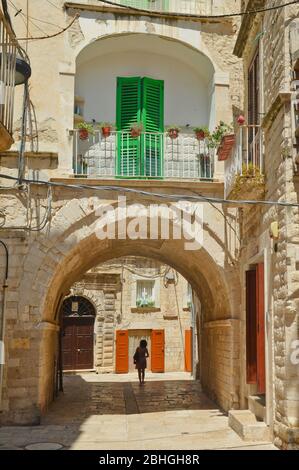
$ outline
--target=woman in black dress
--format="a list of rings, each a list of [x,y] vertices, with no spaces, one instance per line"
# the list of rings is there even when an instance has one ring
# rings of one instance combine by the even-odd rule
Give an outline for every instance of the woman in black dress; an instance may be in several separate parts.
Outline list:
[[[138,371],[139,384],[144,384],[145,372],[145,370],[147,366],[147,360],[146,360],[149,356],[148,350],[147,347],[147,341],[143,339],[140,342],[139,348],[138,346],[134,355],[134,363],[136,364],[136,368]]]

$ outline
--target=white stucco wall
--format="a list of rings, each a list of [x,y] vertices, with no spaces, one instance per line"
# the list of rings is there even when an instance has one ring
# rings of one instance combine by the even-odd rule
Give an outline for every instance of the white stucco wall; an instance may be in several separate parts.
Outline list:
[[[176,124],[183,126],[210,125],[211,103],[212,76],[205,63],[201,62],[199,54],[196,61],[192,67],[192,52],[186,48],[185,55],[177,49],[177,44],[173,42],[165,47],[164,40],[155,38],[133,36],[111,38],[104,41],[100,41],[81,53],[78,61],[76,77],[76,94],[84,98],[84,120],[90,120],[115,122],[116,112],[116,76],[146,76],[164,81],[165,92],[164,107],[165,124]],[[132,48],[138,43],[137,51]]]

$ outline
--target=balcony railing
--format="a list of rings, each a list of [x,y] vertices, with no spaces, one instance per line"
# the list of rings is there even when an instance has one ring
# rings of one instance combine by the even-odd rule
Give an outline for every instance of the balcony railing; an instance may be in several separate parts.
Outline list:
[[[225,195],[228,196],[232,190],[237,176],[242,176],[250,178],[264,174],[263,145],[263,133],[260,126],[249,126],[241,126],[236,137],[236,141],[230,158],[225,161]]]
[[[198,15],[211,14],[212,5],[212,1],[208,0],[110,0],[111,2],[116,4],[116,6],[121,5],[125,7],[132,7],[137,8],[143,10],[147,10],[151,12],[165,12],[169,13],[190,14]],[[110,6],[109,5],[102,3],[106,6]]]
[[[0,151],[7,150],[13,142],[12,136],[13,118],[14,96],[15,78],[17,43],[0,9]]]
[[[169,179],[212,180],[214,172],[214,150],[208,148],[207,142],[197,140],[194,134],[180,133],[176,139],[172,139],[165,133],[151,133],[143,132],[138,138],[132,138],[129,132],[113,131],[109,137],[103,137],[101,130],[97,130],[85,140],[81,140],[79,130],[75,129],[70,132],[73,138],[73,161],[74,175],[78,177],[101,178],[156,179]]]

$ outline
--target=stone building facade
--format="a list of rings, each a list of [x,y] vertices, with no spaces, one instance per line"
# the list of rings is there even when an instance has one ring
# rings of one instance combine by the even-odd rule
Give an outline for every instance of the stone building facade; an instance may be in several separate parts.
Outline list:
[[[91,301],[95,308],[95,319],[94,332],[95,336],[93,369],[100,373],[109,373],[118,372],[116,366],[116,331],[128,331],[129,336],[128,361],[129,366],[128,371],[132,371],[134,367],[132,359],[133,350],[141,339],[146,339],[151,353],[151,336],[152,330],[163,330],[165,339],[164,354],[164,372],[186,371],[186,331],[190,332],[192,324],[191,311],[192,291],[187,282],[181,275],[167,266],[161,265],[155,261],[144,258],[123,258],[99,266],[86,273],[82,280],[70,288],[70,296],[82,297]],[[191,358],[191,342],[187,346],[188,359]],[[168,272],[170,278],[168,282],[166,277]],[[147,368],[151,370],[151,360]]]
[[[241,342],[246,345],[246,300],[249,288],[246,282],[246,273],[261,263],[264,267],[265,287],[264,297],[265,347],[265,397],[264,420],[270,424],[274,434],[274,441],[280,448],[299,448],[299,367],[296,358],[296,346],[298,339],[298,216],[298,207],[287,207],[274,205],[259,205],[240,209],[242,240],[240,252],[240,276],[243,294],[241,312]],[[248,123],[258,125],[262,134],[263,156],[262,171],[266,178],[262,182],[259,171],[252,175],[247,182],[239,187],[237,199],[264,199],[268,201],[286,201],[290,203],[298,204],[297,170],[298,156],[298,142],[296,142],[296,125],[294,100],[294,84],[298,45],[298,5],[291,5],[287,7],[243,18],[234,51],[238,57],[243,58],[244,70],[244,115],[247,120],[252,119],[252,112],[256,117],[256,121]],[[249,384],[246,378],[246,354],[244,354],[241,369],[244,406],[248,403],[251,410],[257,410],[260,397],[257,381]],[[243,7],[248,10],[261,9],[271,6],[271,1],[245,1]],[[252,67],[256,68],[255,96],[252,96]],[[226,197],[235,196],[232,192]]]

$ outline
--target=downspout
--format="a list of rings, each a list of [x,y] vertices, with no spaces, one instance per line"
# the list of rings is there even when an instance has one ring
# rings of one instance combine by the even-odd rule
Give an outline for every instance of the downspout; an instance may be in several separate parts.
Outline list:
[[[196,379],[196,351],[197,336],[196,333],[196,315],[194,301],[194,295],[193,290],[192,288],[191,307],[191,319],[192,337],[191,341],[192,347],[192,371],[191,373],[194,380]]]
[[[2,396],[3,382],[4,374],[5,352],[4,342],[5,330],[5,325],[6,317],[5,313],[6,297],[6,290],[8,286],[8,265],[9,255],[7,245],[0,239],[0,245],[4,248],[6,260],[5,265],[5,273],[2,288],[3,289],[2,296],[2,300],[0,308],[0,317],[1,315],[0,322],[0,409],[2,404]]]

